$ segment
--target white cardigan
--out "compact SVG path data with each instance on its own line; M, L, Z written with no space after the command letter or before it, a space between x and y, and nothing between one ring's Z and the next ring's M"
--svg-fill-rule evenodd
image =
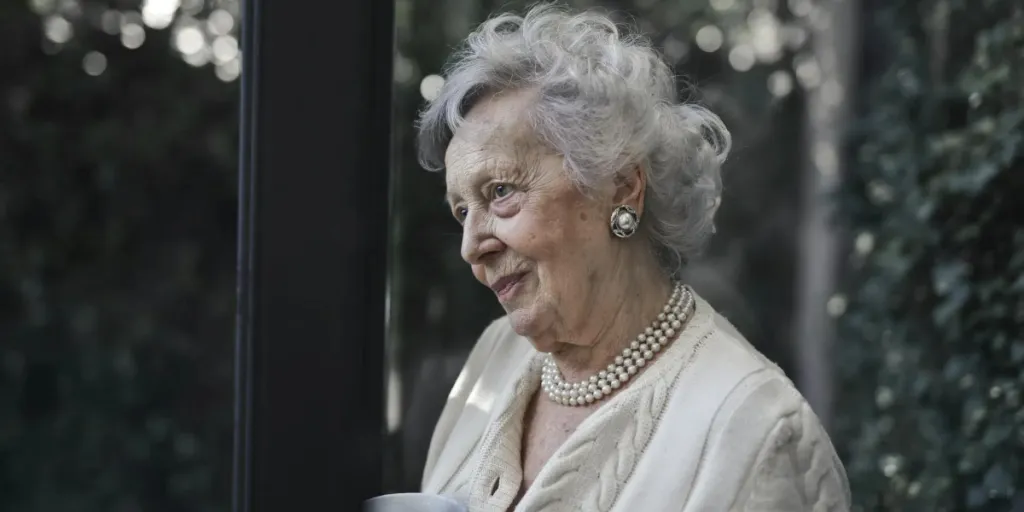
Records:
M845 471L817 417L781 370L752 347L729 323L696 295L696 311L679 337L637 377L585 419L545 465L514 510L527 511L645 512L650 511L848 511L851 500ZM452 391L436 427L429 451L423 479L423 492L446 494L467 505L471 511L506 512L517 495L522 477L520 448L523 413L540 380L540 357L527 340L515 334L504 317L491 324L478 341Z

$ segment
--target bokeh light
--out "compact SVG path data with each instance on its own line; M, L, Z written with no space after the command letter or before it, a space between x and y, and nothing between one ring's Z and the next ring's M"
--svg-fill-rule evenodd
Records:
M109 35L117 35L120 33L122 25L122 13L116 10L107 10L101 15L100 22L100 28Z
M240 59L236 58L217 66L215 69L216 76L220 79L226 82L233 81L239 77L241 70L241 64Z
M187 54L183 54L183 59L189 64L195 67L201 67L211 62L212 56L212 52L209 46L201 46L199 50L193 53Z
M225 63L234 60L239 53L239 48L238 41L232 36L219 36L213 42L211 47L214 59L219 63Z
M793 16L802 17L809 15L813 9L813 5L811 0L788 0L788 7Z
M735 6L735 0L710 0L710 5L714 10L722 12L723 11L727 11L731 9Z
M432 101L437 98L440 93L440 91L444 84L444 78L439 75L434 74L424 77L420 84L420 92L423 98L428 101Z
M773 63L779 60L782 56L783 41L781 35L781 25L778 19L771 11L764 9L755 9L748 15L748 23L750 31L751 44L758 60L765 63Z
M722 31L717 26L711 25L707 25L697 31L695 39L697 44L700 49L706 52L714 52L720 49L724 40Z
M730 50L728 59L731 66L736 70L742 72L750 70L756 62L755 52L751 46L746 44L739 44Z
M137 11L122 11L120 14L120 26L119 30L125 26L130 24L134 24L142 26L146 26L145 25L142 14Z
M180 0L180 11L184 14L191 17L197 16L202 11L205 6L205 0ZM233 11L237 14L238 0L227 0L216 2L224 8L229 8L233 7L237 10Z
M689 46L686 42L672 36L668 36L664 41L662 46L666 57L672 61L677 62L685 58L689 52Z
M820 66L814 58L808 54L804 53L794 57L793 62L795 73L799 82L804 89L813 89L819 86L822 78L822 74Z
M30 0L29 3L31 9L38 14L43 15L52 13L55 9L55 0Z
M837 177L839 161L836 149L832 144L823 142L815 145L812 156L816 168L823 177L832 178Z
M180 5L180 0L144 0L142 10L142 17L145 24L150 27L156 29L162 29L166 28L171 24Z
M771 94L776 97L783 97L788 95L792 92L794 84L792 76L787 70L776 70L768 77L768 88Z
M172 47L176 49L186 63L196 67L213 64L216 77L230 82L240 76L242 67L240 41L237 36L239 28L240 0L143 0L138 10L112 8L91 13L88 21L108 35L117 37L126 49L139 49L151 35L146 31L171 29L169 35ZM75 36L74 24L83 14L79 0L28 0L30 7L40 15L43 32L42 50L47 54L55 54ZM106 55L91 51L88 55L88 66L84 60L83 65L90 74L102 74L108 64ZM396 76L403 76L408 80L415 79L415 64L409 61L407 68L396 68Z
M785 41L785 46L791 50L799 50L806 44L809 36L808 31L803 27L798 25L790 24L782 28L784 43Z
M98 76L106 70L107 66L107 59L105 55L97 51L90 51L84 56L82 65L85 72L91 76Z
M83 13L81 3L77 0L60 0L57 6L57 12L58 12L68 18L74 19L80 17Z
M174 38L175 45L179 52L187 56L201 52L206 47L204 34L198 28L191 26L186 26L178 30Z
M401 83L409 83L415 78L416 68L412 60L396 52L394 63L393 77L396 82Z
M841 294L836 294L829 298L826 304L827 313L831 316L835 318L843 315L847 308L847 300L845 296Z
M223 9L217 9L211 12L207 20L207 28L210 33L219 36L229 35L234 27L235 21L230 13Z
M59 15L54 15L47 18L44 24L44 31L47 39L55 43L62 44L67 42L73 36L73 29L71 23L63 17Z
M865 256L871 252L874 249L875 239L873 234L869 232L861 232L856 236L854 246L855 244L855 251L858 256Z
M139 48L144 43L146 35L145 30L142 26L134 23L130 23L121 28L121 39L122 43L126 48L133 49Z

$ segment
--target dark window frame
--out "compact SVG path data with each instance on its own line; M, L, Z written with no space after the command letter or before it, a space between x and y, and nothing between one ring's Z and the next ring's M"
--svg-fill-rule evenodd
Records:
M359 502L380 492L384 433L383 384L391 123L394 2L373 0L342 1L320 0L299 5L261 0L244 2L241 118L234 480L233 509L237 512L297 510L356 510Z

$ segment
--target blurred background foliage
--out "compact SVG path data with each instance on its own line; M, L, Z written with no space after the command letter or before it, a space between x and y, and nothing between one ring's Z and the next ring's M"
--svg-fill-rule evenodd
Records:
M854 167L841 194L843 214L849 224L853 250L848 262L848 304L840 322L840 405L835 438L842 446L857 500L865 510L1024 510L1024 407L1024 232L1022 228L1024 183L1024 6L1018 1L901 0L877 2L866 22L872 41L860 104L860 122L852 131Z
M231 404L239 5L237 0L12 0L0 3L0 348L0 510L17 512L106 511L227 511L231 454ZM860 29L857 87L848 90L859 119L848 127L847 176L836 199L838 227L849 235L844 284L827 308L838 319L834 439L847 462L856 501L863 510L1006 510L1024 478L1023 364L1024 232L1019 228L1024 67L1024 17L1016 0L860 0ZM797 375L793 331L803 170L808 159L806 97L827 80L813 56L811 30L828 0L574 0L571 6L601 6L642 27L687 80L736 133L736 151L729 164L717 238L686 277L764 352ZM441 204L443 179L416 166L411 131L416 112L436 88L444 60L473 26L494 11L522 8L527 2L487 0L397 0L391 280L390 284L388 488L415 489L432 426L463 358L483 326L501 312L458 257L459 230Z
M199 33L201 42L224 27L204 21L219 7L198 2L174 4L91 1L0 1L0 334L0 510L15 512L108 511L211 511L228 509L231 459L232 354L234 294L237 84L230 75L182 58Z

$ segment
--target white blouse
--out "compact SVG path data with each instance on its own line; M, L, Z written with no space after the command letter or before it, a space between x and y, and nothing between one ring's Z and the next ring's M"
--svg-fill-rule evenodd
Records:
M852 502L845 471L817 417L783 372L755 349L729 323L695 294L696 310L681 334L640 374L591 414L550 458L514 510L519 511L622 511L848 511ZM478 341L452 391L432 437L423 479L423 491L447 495L467 504L471 512L506 512L517 496L522 478L520 443L525 409L540 383L541 356L501 318L490 325Z

